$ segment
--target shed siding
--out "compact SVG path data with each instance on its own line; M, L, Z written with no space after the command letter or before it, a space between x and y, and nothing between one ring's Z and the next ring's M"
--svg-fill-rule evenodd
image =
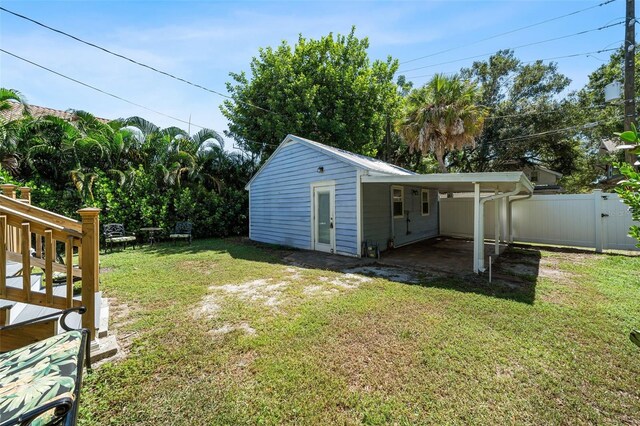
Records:
M356 187L357 171L355 167L301 144L294 143L283 147L279 152L263 169L250 185L250 235L253 240L268 243L277 244L306 249L311 249L311 209L310 186L312 182L335 180L335 223L336 252L351 255L357 255L356 208ZM318 166L324 166L324 173L317 173Z
M430 204L430 214L425 216L421 214L421 187L394 185L404 187L404 196L405 210L408 210L411 221L409 224L410 234L406 235L406 216L402 219L395 219L395 237L393 234L391 212L391 184L363 184L363 239L371 243L377 243L381 250L385 250L389 239L394 238L396 245L406 244L427 238L439 236L438 217L438 190L431 190L429 194Z

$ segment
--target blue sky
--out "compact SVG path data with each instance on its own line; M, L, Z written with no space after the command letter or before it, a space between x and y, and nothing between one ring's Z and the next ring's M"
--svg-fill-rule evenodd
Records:
M260 47L277 46L283 39L294 44L299 33L308 38L317 38L330 32L346 34L355 24L357 37L368 37L370 41L369 55L373 60L391 55L402 62L448 49L452 51L401 65L400 71L424 67L403 73L417 85L424 84L434 72L452 73L474 61L464 58L589 30L621 21L625 13L625 1L621 0L561 19L482 42L477 41L514 29L600 4L604 1L280 1L227 2L219 1L58 1L2 0L3 7L155 67L224 93L229 72L248 70L250 61ZM221 131L228 125L218 109L224 98L157 74L74 41L4 12L0 12L0 48L159 112ZM103 95L0 53L0 86L20 90L32 104L59 109L82 109L106 119L139 115L161 126L188 127L172 119ZM623 38L623 25L516 50L516 56L525 61L596 51L619 46ZM607 60L610 52L557 60L560 71L572 79L571 90L582 88L589 74Z

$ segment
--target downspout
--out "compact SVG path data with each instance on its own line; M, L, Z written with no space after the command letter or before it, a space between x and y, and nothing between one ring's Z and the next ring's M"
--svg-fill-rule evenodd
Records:
M518 194L523 188L522 184L518 182L514 190L510 192L505 193L497 194L480 199L480 219L478 225L481 227L479 235L480 240L478 258L479 272L485 272L484 263L484 205L486 202L500 199Z
M513 243L512 230L512 203L518 201L520 201L528 199L532 197L533 193L531 193L517 199L509 200L508 210L507 208L508 222L507 237L507 241L509 244Z

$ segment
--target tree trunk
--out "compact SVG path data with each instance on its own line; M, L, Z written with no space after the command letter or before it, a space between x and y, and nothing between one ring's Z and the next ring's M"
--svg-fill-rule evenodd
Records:
M444 161L444 153L440 152L436 152L435 154L439 165L440 173L448 173L448 171Z

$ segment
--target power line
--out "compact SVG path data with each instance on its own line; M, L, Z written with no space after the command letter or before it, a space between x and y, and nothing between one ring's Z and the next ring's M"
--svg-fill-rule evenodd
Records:
M520 31L526 29L541 25L550 22L561 19L603 6L615 1L617 0L608 0L599 4L579 10L570 13L545 20L539 22L498 34L466 44L442 50L431 54L400 62L400 65L431 57L470 46Z
M103 47L87 41L63 31L49 26L43 23L0 6L0 10L3 11L47 29L104 52L125 60L163 75L206 91L232 100L238 103L270 113L275 113L272 111L248 102L237 100L230 96L190 81L154 67L135 60L124 55L112 51Z
M567 128L557 129L551 130L532 134L513 137L512 138L500 139L499 142L503 142L528 139L535 137L548 135L552 134L561 133L572 130L585 130L594 128L604 123L597 122L586 123L582 125L566 127Z
M623 24L625 21L620 21L615 23L587 30L584 30L576 33L539 41L503 49L501 50L513 50L525 47L528 47L541 44L586 34L592 32L599 31L619 25ZM423 66L405 70L398 71L397 73L404 72L409 72L418 70L462 61L491 55L496 52L489 52L491 53L486 53L448 61Z
M121 97L76 79L63 74L10 52L0 48L0 52L4 53L18 59L68 80L103 94L154 113L174 120L185 124L203 129L213 130L220 134L224 133L211 128L211 127L199 125L192 122L175 117L145 106ZM260 142L249 140L246 142L260 144ZM263 144L267 146L272 144Z
M596 51L586 52L567 55L551 57L534 60L530 61L522 62L524 64L532 63L540 61L547 61L551 60L568 58L596 54L612 51L619 50L616 48L611 48L609 49L603 49ZM410 76L406 76L407 79L413 79L427 77L431 77L437 74L423 74L425 75Z
M0 52L4 53L25 62L47 71L63 78L111 97L138 107L177 121L182 123L187 124L204 129L209 127L199 125L173 116L161 112L121 97L76 79L63 74L39 64L0 48Z

